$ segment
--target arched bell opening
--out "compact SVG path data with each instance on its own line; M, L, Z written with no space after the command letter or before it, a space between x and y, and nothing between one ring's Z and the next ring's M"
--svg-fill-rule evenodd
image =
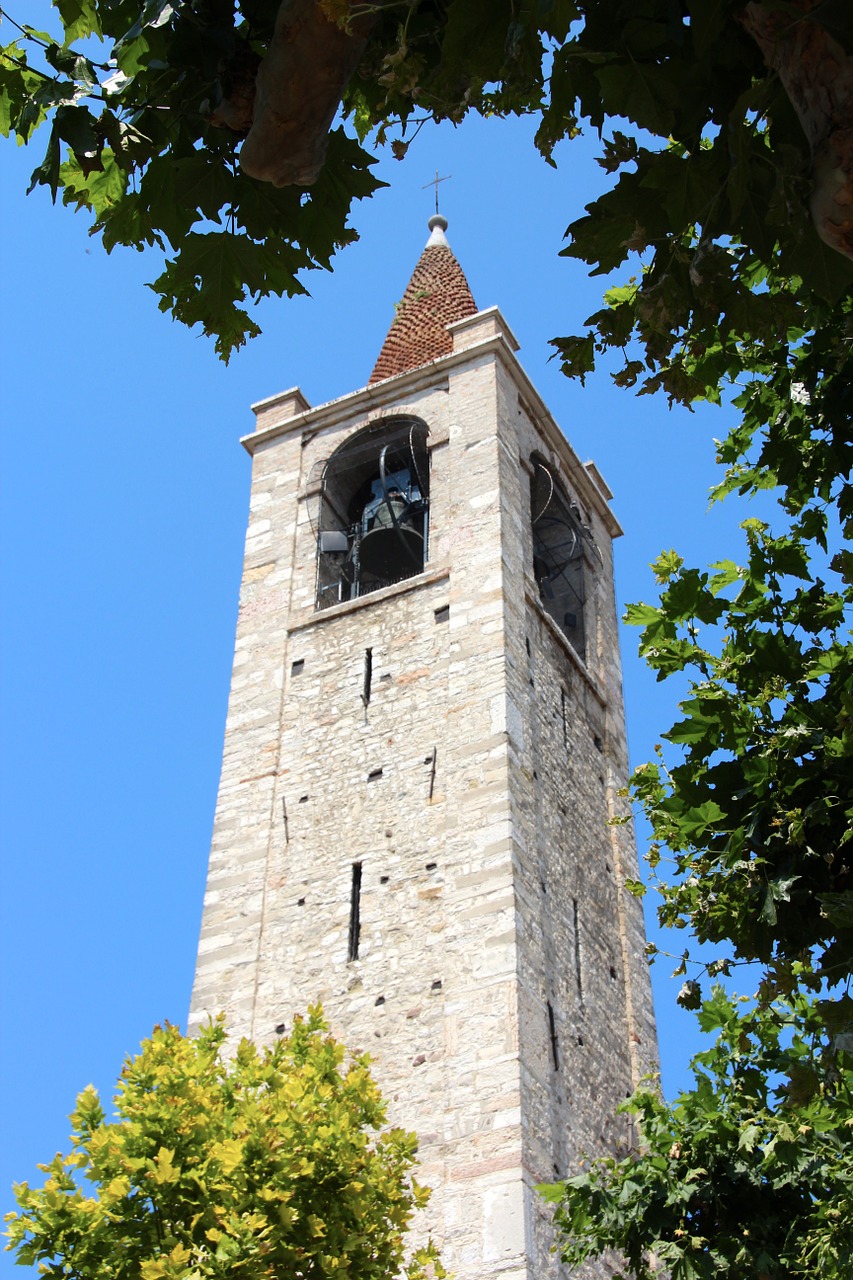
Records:
M594 567L585 553L591 547L596 551L590 531L584 526L578 506L571 502L549 465L535 453L531 458L532 470L530 485L531 519L534 576L538 586L542 605L582 659L586 656L586 626L585 611L589 582Z
M366 428L341 446L327 461L323 474L318 527L318 608L358 597L423 572L428 552L429 473L428 428L420 419L401 415Z

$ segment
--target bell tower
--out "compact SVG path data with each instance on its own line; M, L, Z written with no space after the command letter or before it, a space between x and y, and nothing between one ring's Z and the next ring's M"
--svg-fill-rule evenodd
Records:
M348 1048L369 1051L394 1121L419 1133L422 1181L434 1189L425 1223L457 1280L558 1276L547 1211L534 1185L570 1174L583 1156L626 1151L633 1137L614 1107L654 1064L656 1046L640 904L623 886L638 871L632 828L608 823L621 813L627 758L612 570L612 540L620 534L606 485L593 463L581 464L516 359L517 343L497 307L478 311L438 215L366 387L314 409L295 388L255 405L257 430L242 442L253 457L251 504L224 755L191 1015L192 1026L224 1008L233 1034L268 1040L290 1025L294 1013L319 1000Z

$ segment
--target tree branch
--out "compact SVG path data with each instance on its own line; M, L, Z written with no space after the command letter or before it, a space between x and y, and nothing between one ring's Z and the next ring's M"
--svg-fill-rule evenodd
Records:
M777 72L808 139L812 162L813 189L810 200L811 215L817 232L827 245L853 260L853 58L819 21L815 12L821 0L795 0L783 10L750 0L740 21L759 46L768 65ZM792 20L791 9L797 10L801 16Z
M329 130L347 84L359 62L382 5L378 5L342 26L328 17L320 0L282 0L270 46L258 70L252 125L240 153L241 168L250 176L279 186L312 184L318 176L325 160Z

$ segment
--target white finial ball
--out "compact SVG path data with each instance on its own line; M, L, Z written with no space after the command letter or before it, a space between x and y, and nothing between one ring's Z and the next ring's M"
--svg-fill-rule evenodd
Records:
M447 220L443 215L436 213L430 217L428 224L429 230L434 231L437 227L442 231L446 231L448 226Z

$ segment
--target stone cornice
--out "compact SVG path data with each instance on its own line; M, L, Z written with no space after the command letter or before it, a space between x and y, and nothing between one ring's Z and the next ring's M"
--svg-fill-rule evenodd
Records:
M471 326L479 319L493 316L502 323L500 331L418 368L387 379L273 423L241 438L241 443L251 455L259 447L294 434L327 427L343 419L378 410L436 386L450 371L489 355L498 357L512 377L526 408L548 444L565 465L570 482L579 496L600 515L611 537L620 537L623 531L608 503L609 492L596 468L582 462L561 430L513 350L514 338L496 308L490 308L451 327ZM254 404L251 408L268 416L278 403L290 408L299 401L306 403L296 387Z

